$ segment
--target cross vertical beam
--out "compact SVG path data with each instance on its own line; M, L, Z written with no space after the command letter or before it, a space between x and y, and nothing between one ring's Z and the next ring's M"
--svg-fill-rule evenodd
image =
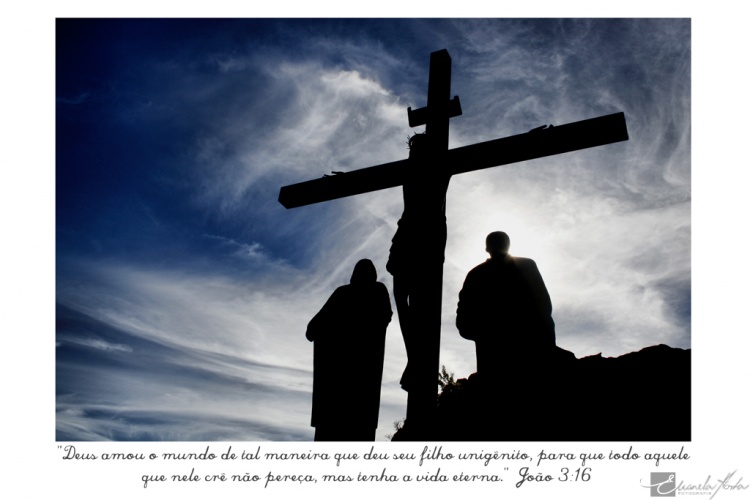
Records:
M612 114L496 139L448 150L443 162L453 175L545 157L629 140L625 117L622 112ZM404 159L348 172L341 175L328 176L281 187L278 201L286 208L293 208L404 185L409 159ZM417 112L411 111L410 118Z
M450 99L451 71L452 61L446 49L431 53L430 62L430 71L428 83L428 96L427 100L428 118L426 125L426 131L430 144L431 153L447 151L449 134L449 118L448 110Z
M410 127L416 127L422 125L426 125L425 131L429 138L433 152L447 151L449 134L449 119L462 114L458 97L450 99L451 71L452 62L448 50L444 49L431 53L430 60L427 106L417 110L407 109Z
M450 99L451 59L446 49L431 53L428 87L427 106L415 111L408 109L410 127L426 124L425 139L413 142L403 189L404 197L404 210L392 248L389 263L394 259L404 261L405 265L399 269L388 268L394 279L394 294L408 358L408 367L402 379L402 385L408 392L406 424L412 435L412 439L429 438L433 427L437 396L441 334L443 266L446 238L445 197L451 175L444 159L448 150L450 118L461 114L458 98Z

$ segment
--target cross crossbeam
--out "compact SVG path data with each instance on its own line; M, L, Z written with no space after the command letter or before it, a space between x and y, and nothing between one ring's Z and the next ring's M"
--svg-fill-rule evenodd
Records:
M529 132L452 149L447 151L444 164L448 171L452 175L595 147L629 139L624 113L621 112L543 129L536 129ZM404 182L408 158L332 176L312 180L282 187L279 194L279 202L288 209L399 186Z

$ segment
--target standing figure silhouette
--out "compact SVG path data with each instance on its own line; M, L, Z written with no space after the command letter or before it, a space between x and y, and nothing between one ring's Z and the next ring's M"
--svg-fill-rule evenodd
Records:
M459 295L456 324L461 336L475 342L478 376L485 393L486 408L482 417L490 428L495 427L501 413L505 423L521 430L547 432L543 407L552 398L547 373L556 353L555 326L552 317L552 306L549 294L535 262L529 258L514 257L509 254L510 240L505 232L493 232L486 237L486 249L491 258L469 271ZM498 412L497 401L504 401L509 406Z
M363 259L356 264L349 284L337 288L322 308L308 324L306 338L314 343L314 369L312 414L311 425L316 428L315 441L374 441L378 421L386 330L392 316L389 294L385 285L377 281L377 273L374 265L369 259Z

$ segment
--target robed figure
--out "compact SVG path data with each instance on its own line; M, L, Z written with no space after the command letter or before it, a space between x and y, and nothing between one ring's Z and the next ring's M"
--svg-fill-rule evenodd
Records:
M378 421L386 330L392 316L389 294L384 284L377 281L376 269L370 260L364 258L356 264L349 284L337 288L322 308L308 324L306 338L314 343L314 369L312 414L311 425L316 428L315 441L374 441Z
M475 342L478 374L484 393L485 408L479 420L493 430L502 422L522 433L517 436L531 438L549 433L549 414L557 391L552 368L557 352L551 299L535 261L530 259L509 255L510 239L505 232L493 232L486 238L486 249L491 258L469 271L459 295L456 324L461 336Z

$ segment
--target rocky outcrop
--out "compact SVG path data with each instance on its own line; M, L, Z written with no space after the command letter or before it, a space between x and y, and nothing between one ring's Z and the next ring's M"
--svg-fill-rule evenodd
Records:
M553 360L549 362L543 378L533 386L523 386L523 375L512 381L487 387L476 373L446 385L438 397L435 429L413 429L409 422L392 437L394 441L416 440L458 441L688 441L691 437L691 369L690 350L673 348L665 345L657 345L613 358L606 358L599 355L576 358L574 354L559 348Z

